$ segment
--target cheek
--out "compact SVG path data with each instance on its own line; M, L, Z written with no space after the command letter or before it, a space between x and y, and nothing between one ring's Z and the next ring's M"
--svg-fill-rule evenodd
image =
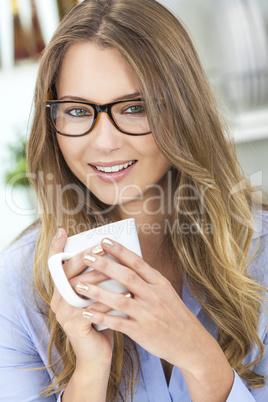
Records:
M60 149L65 159L68 157L69 151L68 140L66 141L64 140L66 139L61 136L62 135L57 134L57 141Z
M80 150L79 143L78 143L76 138L69 137L71 138L60 136L62 135L57 135L57 140L60 148L65 160L69 165L69 162L74 161L79 157L81 151Z
M163 166L163 169L169 169L170 165L167 159L159 149L152 135L150 135L147 139L146 137L144 142L140 148L140 154L148 160L148 163L157 163L158 166Z
M66 163L70 169L80 180L84 178L83 175L83 169L81 163L82 159L82 154L84 147L79 146L79 141L77 141L77 138L71 138L65 137L58 135L57 140L63 156L65 160Z

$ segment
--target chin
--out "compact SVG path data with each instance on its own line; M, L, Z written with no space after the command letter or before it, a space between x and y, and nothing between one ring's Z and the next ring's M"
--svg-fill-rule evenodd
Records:
M99 195L93 192L93 193L97 199L98 198L99 200L107 205L114 206L122 206L127 205L133 202L134 201L141 200L143 196L143 193L142 195L139 193L132 194L124 193L122 197L118 197L118 195L116 195L113 197L111 197L111 193L106 197L102 195L104 194Z

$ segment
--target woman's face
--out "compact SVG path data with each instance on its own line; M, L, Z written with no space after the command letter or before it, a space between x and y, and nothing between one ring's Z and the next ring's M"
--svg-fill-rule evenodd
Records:
M132 136L124 134L117 130L106 113L101 113L93 130L87 135L80 137L68 137L57 134L57 139L63 155L70 169L90 190L95 196L103 202L110 205L131 203L138 199L145 199L147 193L165 174L170 166L168 162L156 145L152 134L141 136ZM58 99L67 99L74 98L101 104L112 102L124 98L139 97L139 88L136 80L130 69L122 57L115 49L109 48L103 49L89 43L82 43L71 46L64 59L57 87ZM103 166L116 166L125 164L133 161L137 161L132 165L121 171L113 173L97 171L96 165L103 170Z

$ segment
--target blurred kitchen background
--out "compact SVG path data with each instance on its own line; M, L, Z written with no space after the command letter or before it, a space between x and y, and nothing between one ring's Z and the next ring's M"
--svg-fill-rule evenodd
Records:
M184 22L196 46L207 75L215 92L221 112L228 123L235 141L240 161L244 171L257 191L260 184L268 192L268 14L268 0L160 0ZM0 251L38 216L38 206L33 194L23 179L25 164L23 148L29 134L30 116L33 95L40 54L50 39L63 15L80 1L74 0L0 0L0 133L0 160L1 164L0 175Z

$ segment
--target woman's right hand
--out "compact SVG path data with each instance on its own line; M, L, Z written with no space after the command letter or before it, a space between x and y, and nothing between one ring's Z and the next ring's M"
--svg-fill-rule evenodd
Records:
M63 298L55 286L50 306L55 315L58 322L61 326L69 339L76 355L76 369L82 371L91 368L102 367L104 371L110 370L113 346L113 331L108 329L99 332L94 329L89 321L84 318L82 314L83 309L71 306ZM78 254L68 261L63 265L66 276L74 289L79 282L88 282L94 284L101 282L110 278L99 272L93 271L81 274L88 266L84 261L84 256L90 251L87 250ZM64 229L59 229L54 239L52 240L49 253L49 257L55 254L62 252L66 243L67 235ZM94 310L104 312L110 311L110 308L100 303L96 302L94 305Z

